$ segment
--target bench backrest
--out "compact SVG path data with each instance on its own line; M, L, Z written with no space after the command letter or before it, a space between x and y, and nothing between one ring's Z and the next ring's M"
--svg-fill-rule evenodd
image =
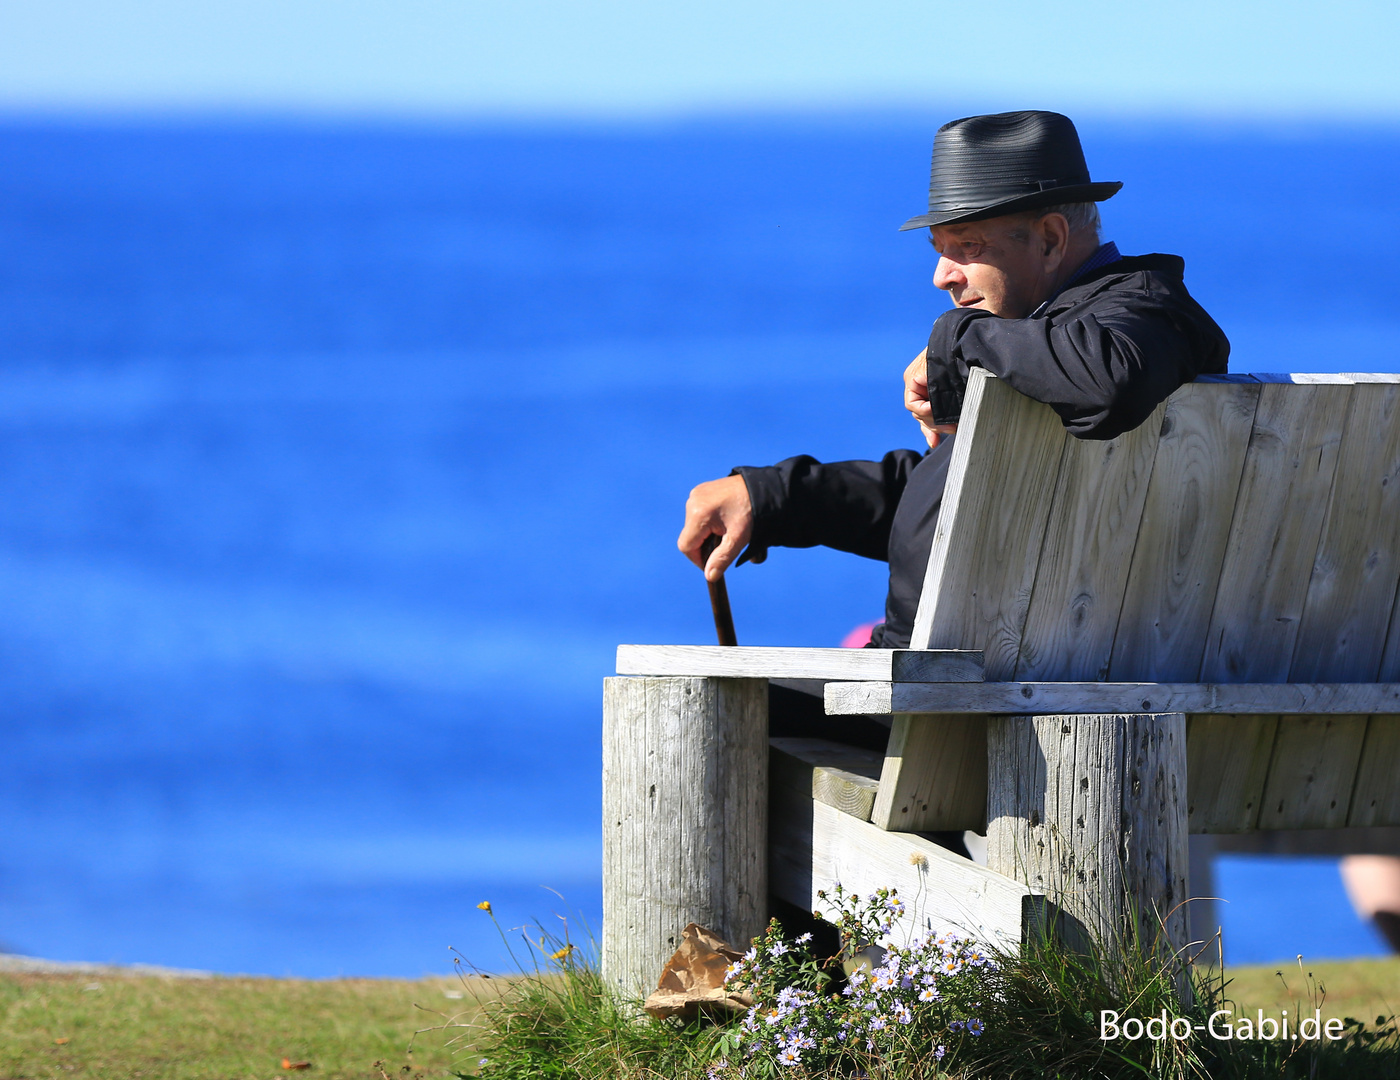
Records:
M1400 682L1400 374L1214 376L1182 387L1139 428L1108 442L1068 437L1054 411L978 369L971 376L911 647L984 650L987 679L1213 682Z

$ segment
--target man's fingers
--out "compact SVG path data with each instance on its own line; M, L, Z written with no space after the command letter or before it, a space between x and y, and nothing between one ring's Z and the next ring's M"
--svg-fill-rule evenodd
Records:
M752 531L752 507L746 484L742 477L737 475L706 482L693 489L687 501L685 521L677 541L678 548L695 565L705 571L707 579L714 581L731 565L747 544ZM707 557L703 552L704 545L713 537L719 537L719 544Z
M904 373L905 392L904 397L905 406L923 425L932 422L932 409L928 399L926 348L909 364Z
M921 387L926 393L927 387L927 368L926 355L927 349L921 351L907 367L904 373L904 379L907 387Z
M717 581L737 557L740 552L740 545L735 539L731 532L722 536L719 544L711 554L708 561L704 567L705 576L708 581Z
M704 542L712 533L708 521L693 519L688 515L677 541L677 548L697 567L703 569L705 562L701 555L701 548Z

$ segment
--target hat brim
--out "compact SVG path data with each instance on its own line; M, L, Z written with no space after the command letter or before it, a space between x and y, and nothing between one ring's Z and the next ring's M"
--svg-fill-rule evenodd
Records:
M1109 199L1123 187L1122 182L1092 182L1087 184L1064 186L1015 197L975 209L957 209L923 214L909 219L901 226L899 231L935 226L979 221L1046 206L1080 202L1097 202Z

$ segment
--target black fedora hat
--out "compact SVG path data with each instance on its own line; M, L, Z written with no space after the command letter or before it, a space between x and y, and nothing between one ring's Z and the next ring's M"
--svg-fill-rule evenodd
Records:
M900 230L974 221L1051 205L1107 200L1121 189L1122 182L1091 182L1077 132L1071 120L1062 114L1043 111L1022 111L962 118L941 126L934 137L929 195L929 212L909 219Z

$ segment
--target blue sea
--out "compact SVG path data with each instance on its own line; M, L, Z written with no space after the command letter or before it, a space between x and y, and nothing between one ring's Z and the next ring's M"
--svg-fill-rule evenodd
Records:
M0 134L0 949L69 960L135 962L276 975L416 975L450 970L452 946L488 971L506 965L494 928L475 904L490 899L507 927L560 914L598 929L601 684L619 642L709 642L712 632L703 582L673 546L687 489L732 467L791 456L868 457L919 441L901 406L901 373L947 301L932 287L929 245L895 228L922 207L934 115L726 117L622 126L3 121ZM1080 127L1095 174L1127 185L1104 209L1106 235L1126 250L1182 253L1189 285L1234 339L1236 371L1400 369L1400 129L1361 126L1129 123L1084 120ZM1380 952L1379 939L1350 912L1331 861L1227 858L1220 865L1228 962ZM882 612L884 565L814 549L785 552L729 575L739 639L750 644L830 645Z

